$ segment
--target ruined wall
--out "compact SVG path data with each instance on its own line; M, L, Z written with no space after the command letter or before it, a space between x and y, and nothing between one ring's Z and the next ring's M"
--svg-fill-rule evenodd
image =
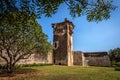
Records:
M86 60L88 60L88 65L95 66L110 66L110 62L109 57L107 53L108 52L87 52L89 53L84 53L85 59Z
M18 64L30 64L34 63L34 55L36 54L32 54L28 59L21 59L21 60L16 63Z
M83 53L80 51L74 51L73 59L73 63L74 65L78 65L82 66L83 64Z
M40 63L45 63L52 64L53 63L52 58L52 53L49 53L46 55L33 54L27 59L22 59L16 63L19 64L30 64L37 63L35 64ZM7 63L1 58L0 59L0 64L3 65Z
M74 54L74 65L87 66L110 66L110 62L109 57L107 53L108 52L88 52L84 53L80 51L75 51Z
M37 63L35 64L41 63L45 64L43 63L48 64L52 64L52 53L49 53L45 55L41 54L33 54L27 59L23 59L18 62L18 64L30 64Z

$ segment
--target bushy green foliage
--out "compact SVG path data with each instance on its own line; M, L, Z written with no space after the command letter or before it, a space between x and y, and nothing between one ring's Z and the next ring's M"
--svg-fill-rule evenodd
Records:
M48 16L52 16L51 15L56 13L59 7L62 3L65 3L67 5L70 12L70 15L73 17L84 15L87 15L87 20L90 21L102 21L104 19L109 19L110 17L110 15L111 11L115 9L116 7L112 4L112 0L1 0L0 3L0 13L9 12L19 12L24 11L30 15L34 15L38 18L41 17L42 14L45 14L43 15L50 17Z
M117 71L120 71L120 67L115 67L116 72Z
M112 65L114 65L118 66L120 63L120 48L116 48L114 49L109 51L109 55Z
M2 23L0 23L0 57L6 61L6 65L7 65L6 67L9 73L12 69L19 60L22 59L28 58L31 54L35 53L42 54L47 54L50 49L52 49L52 48L51 44L47 41L47 35L42 32L42 28L37 22L34 16L31 16L25 12L5 12L7 13L0 14L1 15L3 15L0 17L0 21L2 21Z
M21 64L23 68L24 67L31 67L44 66L49 66L53 64L40 63L37 64L35 63L33 64Z
M115 63L116 66L119 67L120 67L120 62Z

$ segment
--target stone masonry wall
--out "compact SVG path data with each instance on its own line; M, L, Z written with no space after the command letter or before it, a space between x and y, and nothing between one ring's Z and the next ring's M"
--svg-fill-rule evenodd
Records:
M43 63L52 64L53 63L52 58L52 53L49 53L46 55L33 54L27 59L22 59L16 63L19 64L32 64L37 63L35 64L39 63ZM3 65L7 63L1 58L0 59L0 64Z
M72 22L71 22L66 19L65 20L64 22L63 22L52 24L54 37L53 40L54 47L53 54L53 60L54 64L59 65L63 65L72 66L73 64L73 48L72 45L73 47L72 42L71 38L72 40L72 35L74 26L73 26Z
M107 53L108 52L87 52L89 53L84 53L85 59L86 60L88 60L88 65L95 66L110 66L110 62L109 57Z
M75 51L73 57L73 63L74 65L78 65L82 66L83 65L82 56L83 53L80 51Z

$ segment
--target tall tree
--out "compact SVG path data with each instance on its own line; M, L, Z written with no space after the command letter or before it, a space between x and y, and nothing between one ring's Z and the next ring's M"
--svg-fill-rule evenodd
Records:
M50 50L51 46L49 42L48 44L47 37L42 31L42 29L41 27L36 21L35 17L31 16L25 12L15 12L13 13L4 13L0 18L1 21L2 19L2 23L0 23L0 57L5 60L6 64L6 66L8 73L12 73L15 65L20 59L28 58L31 54L35 53L36 51L40 53L46 53ZM27 17L27 22L26 20Z
M87 15L87 20L90 21L102 21L104 19L106 20L110 18L110 12L115 9L115 7L112 3L112 0L1 0L0 3L0 13L9 12L19 12L24 11L28 13L29 15L33 15L33 14L38 18L43 14L45 14L45 16L51 16L51 15L56 13L60 5L60 4L65 3L67 5L69 10L70 10L70 15L73 17L84 15Z

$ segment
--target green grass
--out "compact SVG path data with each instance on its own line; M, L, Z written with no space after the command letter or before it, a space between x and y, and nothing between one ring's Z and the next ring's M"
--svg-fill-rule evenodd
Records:
M25 70L29 69L28 70L30 69L36 70L39 72L36 74L23 77L16 78L15 80L120 80L120 71L115 71L115 69L110 67L86 67L74 66L70 67L66 66L36 66L32 67L26 67L22 69ZM41 72L43 73L38 73Z

